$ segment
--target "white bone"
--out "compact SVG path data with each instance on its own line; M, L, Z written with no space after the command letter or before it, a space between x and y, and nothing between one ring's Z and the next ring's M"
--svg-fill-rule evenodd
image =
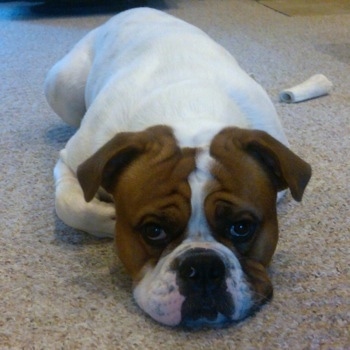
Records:
M290 88L283 90L279 95L281 101L289 103L299 102L318 97L325 95L329 93L333 85L325 76L321 74L317 74L300 84Z

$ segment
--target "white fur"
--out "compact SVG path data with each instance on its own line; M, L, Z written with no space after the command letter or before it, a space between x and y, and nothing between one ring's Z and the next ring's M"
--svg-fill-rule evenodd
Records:
M170 270L169 266L175 256L171 255L165 259L161 259L155 268L150 268L146 266L144 269L144 276L134 289L134 297L138 305L155 320L169 326L177 326L181 321L181 308L182 304L185 299L180 293L176 281L176 276L175 272Z
M172 128L180 146L203 148L196 160L196 169L189 177L192 194L192 213L187 230L186 240L173 252L159 262L155 269L145 267L145 275L133 292L140 306L154 318L165 324L174 325L181 321L180 311L183 298L176 287L175 274L169 270L171 261L187 249L194 247L206 247L218 252L228 266L230 274L226 281L228 290L234 295L236 308L232 319L243 318L250 306L252 297L238 260L230 250L215 241L210 233L203 209L204 187L211 174L208 169L211 160L207 150L212 139L223 127L234 126L264 130L283 143L288 144L275 110L265 91L240 68L233 57L198 28L159 11L143 8L124 12L112 18L105 24L89 33L60 61L50 71L46 80L45 91L48 102L64 121L79 128L62 151L54 173L56 184L56 207L58 216L70 226L101 236L113 236L114 226L114 206L94 198L92 202L86 203L76 177L77 167L117 133L124 131L139 131L153 125L164 124Z
M191 216L188 225L188 233L185 242L189 242L193 241L197 242L202 241L209 242L207 241L215 242L208 225L204 211L204 201L207 194L205 187L206 185L212 178L210 171L210 164L212 163L212 159L208 153L208 149L202 149L198 154L196 158L196 166L194 171L189 175L189 182L191 190Z
M65 163L75 173L77 166L81 163L117 133L123 131L137 131L156 124L165 124L173 127L181 145L193 145L200 135L232 125L265 130L283 143L287 143L282 127L275 110L265 91L240 68L233 57L198 28L162 12L144 8L124 12L112 18L105 24L89 33L60 61L52 68L47 77L45 87L46 97L53 109L67 122L80 128L66 145Z

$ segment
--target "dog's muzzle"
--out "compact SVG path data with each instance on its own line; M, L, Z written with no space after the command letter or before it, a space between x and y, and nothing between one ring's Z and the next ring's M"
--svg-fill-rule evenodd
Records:
M139 306L158 322L171 326L184 326L190 328L197 328L203 326L220 327L227 324L238 321L248 316L254 310L255 306L261 304L257 299L252 285L248 279L238 259L233 252L226 247L218 243L186 243L161 259L156 267L148 270L144 277L134 290L134 296Z
M176 280L180 294L185 297L182 307L181 313L182 317L182 324L186 326L196 326L204 324L211 324L222 323L229 320L234 311L234 303L228 289L226 281L228 273L226 265L222 257L216 252L210 249L196 248L191 248L175 259L173 268L176 272Z

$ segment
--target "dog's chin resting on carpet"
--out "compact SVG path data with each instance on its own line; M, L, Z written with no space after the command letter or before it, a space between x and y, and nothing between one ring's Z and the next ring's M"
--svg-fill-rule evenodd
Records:
M133 280L133 295L139 306L156 321L169 326L181 325L195 327L204 325L217 326L244 319L271 298L273 289L266 270L274 253L278 238L276 199L288 187L294 199L300 201L311 174L311 167L290 150L278 116L266 92L240 68L232 56L199 29L183 21L156 10L141 8L122 12L88 34L49 71L45 85L46 97L53 110L66 122L79 128L61 152L54 173L56 188L56 213L66 224L94 235L114 237L118 256ZM101 190L113 199L107 202L99 199Z

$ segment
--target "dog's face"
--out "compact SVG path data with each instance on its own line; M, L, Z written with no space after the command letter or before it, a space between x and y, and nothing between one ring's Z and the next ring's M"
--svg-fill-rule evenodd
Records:
M196 326L204 324L217 325L239 320L249 315L272 296L272 286L265 270L275 250L278 238L278 227L276 213L276 192L289 187L295 200L300 200L311 173L310 166L277 141L264 132L231 128L224 129L214 137L208 149L180 148L171 129L164 126L156 126L141 132L119 134L78 168L78 177L87 201L91 200L101 185L114 197L116 212L116 233L115 240L118 254L134 282L134 296L141 308L157 321L167 325L179 325Z

